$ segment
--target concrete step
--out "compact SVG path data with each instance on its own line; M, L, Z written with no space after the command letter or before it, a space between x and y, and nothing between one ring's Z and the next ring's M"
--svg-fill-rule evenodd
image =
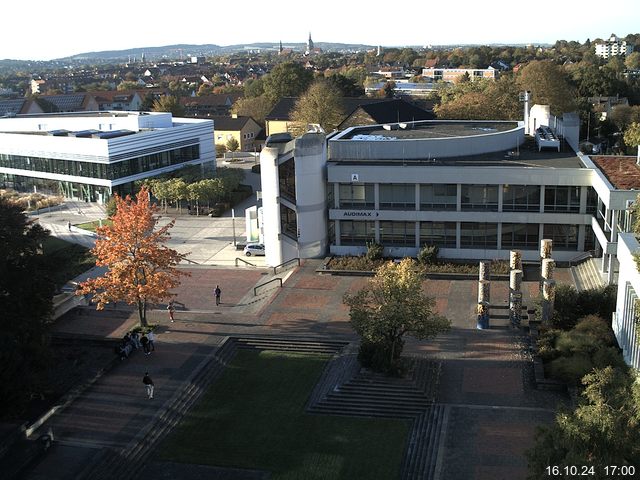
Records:
M445 417L446 408L441 405L434 405L423 414L417 417L413 424L406 450L403 464L401 477L403 480L434 479L439 445Z
M329 405L317 406L310 410L309 413L342 416L372 417L410 419L414 418L423 411L419 409L382 408L378 407L339 405L335 406Z

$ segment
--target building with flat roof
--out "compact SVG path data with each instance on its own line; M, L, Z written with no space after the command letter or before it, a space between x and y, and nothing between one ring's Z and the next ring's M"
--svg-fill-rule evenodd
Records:
M472 81L479 79L484 79L497 80L500 71L490 66L485 69L474 68L476 69L456 68L442 68L430 67L422 69L422 76L433 82L442 81L452 83L456 82L466 75Z
M633 221L630 208L640 194L640 169L636 157L588 156L578 151L579 119L573 113L560 118L529 117L530 135L525 134L525 122L479 121L427 121L351 127L328 137L322 132L313 132L289 141L267 143L260 156L262 183L262 232L267 264L275 266L292 259L367 253L367 243L382 243L386 257L415 256L424 245L438 245L440 257L458 260L508 259L510 250L520 250L525 262L539 262L541 239L552 239L554 260L564 263L578 262L590 256L598 257L601 276L610 284L618 283L618 300L612 326L627 362L640 369L640 347L636 338L637 301L640 291L640 274L632 255L640 250L640 244L631 231ZM546 109L531 109L537 116Z
M214 125L211 120L173 118L170 113L112 112L82 112L59 114L20 115L0 119L0 188L10 188L20 191L33 191L62 195L67 198L104 202L114 193L127 194L133 191L135 181L170 172L191 165L200 165L204 168L215 169Z
M605 59L607 59L613 56L626 56L634 51L634 46L623 40L620 40L616 35L612 35L608 40L604 42L596 43L595 48L595 55Z
M326 139L322 133L309 133L288 143L265 147L261 155L265 242L268 262L274 265L298 256L361 254L366 251L368 241L382 243L388 256L415 256L423 245L438 245L441 257L455 259L507 259L511 249L522 250L524 261L538 261L540 240L548 238L554 241L554 258L560 262L572 261L591 251L602 257L601 270L613 282L617 266L615 260L617 233L625 229L622 220L630 202L638 194L626 187L618 188L608 179L603 163L576 151L579 123L574 115L563 118L537 119L536 135L524 135L524 122L480 121L424 121L349 128ZM300 225L311 224L310 231ZM549 127L541 135L541 127Z

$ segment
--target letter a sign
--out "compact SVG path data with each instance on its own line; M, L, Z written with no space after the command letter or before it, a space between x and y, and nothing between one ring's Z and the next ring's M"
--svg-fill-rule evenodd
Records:
M359 182L359 174L355 173L352 173L351 176L351 182Z

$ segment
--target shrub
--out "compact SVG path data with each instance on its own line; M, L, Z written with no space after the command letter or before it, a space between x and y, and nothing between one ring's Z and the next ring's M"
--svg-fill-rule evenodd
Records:
M366 255L367 259L374 261L383 259L383 251L384 247L380 244L372 241L373 242L367 242L367 250Z
M226 146L224 145L217 144L215 145L216 157L222 157L227 150Z
M573 331L587 335L592 338L592 340L599 342L606 345L612 346L616 344L615 336L609 324L602 318L596 315L589 315L581 319L580 319L574 328Z
M569 357L559 357L550 362L547 369L548 374L552 377L573 386L580 384L580 380L593 369L593 365L590 359L585 355L574 355Z
M112 196L108 201L105 207L107 216L109 218L113 217L117 212L117 205L115 197Z
M567 331L552 329L543 333L538 340L538 351L546 366L546 370L550 376L572 385L579 385L581 378L595 368L604 368L608 366L624 366L624 361L617 347L615 337L608 323L596 315L588 315L578 321L574 328Z
M417 259L420 264L425 265L434 264L437 260L439 249L438 245L424 245L417 255Z
M616 299L616 286L610 286L578 292L573 286L565 284L559 284L556 289L556 293L554 307L554 312L550 322L553 327L565 330L569 330L575 326L579 319L592 314L608 320L615 309Z

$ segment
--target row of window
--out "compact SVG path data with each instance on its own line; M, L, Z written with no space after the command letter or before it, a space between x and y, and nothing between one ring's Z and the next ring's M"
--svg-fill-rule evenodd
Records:
M460 248L498 249L498 223L460 222ZM540 237L538 224L501 223L501 249L533 249L539 248ZM419 245L436 245L443 248L457 248L457 222L419 222ZM416 247L416 222L379 221L379 242L385 246ZM340 233L340 244L347 246L355 245L360 246L375 240L375 221L339 221ZM578 225L543 224L543 238L553 239L554 249L565 250L578 250ZM591 238L587 238L587 250L592 243ZM587 237L593 236L588 225L589 233Z
M4 154L0 154L0 167L31 171L113 180L170 166L198 159L200 155L199 144L151 154L107 164L82 161L67 160Z
M517 211L540 212L541 185L501 185L502 191L502 211ZM456 210L458 202L458 188L456 184L421 184L419 188L418 210ZM498 199L499 185L461 185L460 203L462 211L498 211ZM544 186L544 212L578 213L580 209L580 195L581 187L571 186ZM416 195L415 184L379 184L379 209L416 210ZM374 184L339 184L339 209L375 209ZM597 196L592 188L589 188L587 198L587 213L593 213L597 205Z

